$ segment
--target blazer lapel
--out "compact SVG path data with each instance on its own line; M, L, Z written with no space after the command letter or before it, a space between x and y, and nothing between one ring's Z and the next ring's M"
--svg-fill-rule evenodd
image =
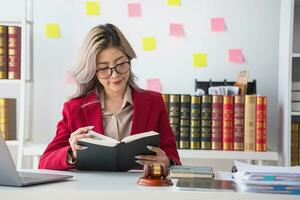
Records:
M102 119L102 116L101 103L100 103L97 95L96 92L94 92L84 98L82 105L82 109L85 119L86 122L88 126L94 126L94 128L93 130L99 133L104 134Z
M135 134L143 132L145 128L147 125L149 119L148 118L152 106L152 102L151 102L149 97L147 93L142 91L137 90L132 88L133 108L132 125L131 134Z

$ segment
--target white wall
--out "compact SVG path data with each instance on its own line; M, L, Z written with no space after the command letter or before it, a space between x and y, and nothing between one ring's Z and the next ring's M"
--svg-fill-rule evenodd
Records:
M269 97L268 145L273 149L277 149L277 124L278 118L277 114L278 47L280 0L214 0L182 1L182 6L178 8L166 7L166 0L156 1L140 0L142 7L142 18L127 18L127 3L133 1L108 0L100 1L102 9L99 17L86 17L84 13L84 1L53 0L49 1L34 1L34 95L33 126L32 135L34 140L41 140L52 138L55 132L56 122L60 119L62 104L73 91L73 87L65 83L65 72L73 66L76 61L77 52L81 42L90 28L96 25L110 22L120 27L128 38L138 55L138 59L133 62L133 69L138 77L140 86L145 87L145 80L149 78L160 78L165 93L193 93L195 77L204 81L211 78L215 80L235 80L237 72L241 70L243 65L235 64L227 62L227 50L233 48L242 48L245 56L246 64L250 71L250 79L256 78L259 93ZM44 34L44 25L51 22L60 23L62 37L58 39L45 39ZM210 21L211 17L224 17L228 31L222 33L214 33L210 31ZM169 23L184 23L186 38L173 38L168 35ZM208 67L200 69L192 66L192 55L197 52L204 52L208 54ZM142 51L141 38L144 36L153 36L157 38L157 50L150 52Z
M51 139L55 133L56 125L61 116L62 104L75 89L65 81L66 71L75 65L78 49L85 35L91 27L104 23L113 23L121 28L136 51L139 58L133 62L133 69L139 79L139 85L145 88L145 80L149 78L160 78L164 93L193 93L195 77L204 81L209 79L218 80L235 80L237 72L241 70L244 65L229 63L227 59L227 50L233 48L239 48L243 49L245 60L250 72L250 79L256 78L259 93L269 97L268 145L273 149L277 149L277 127L278 118L277 114L278 102L277 96L278 68L278 47L280 0L182 0L182 6L177 8L166 6L166 0L158 0L154 1L144 0L129 1L125 0L101 0L101 16L87 17L84 13L85 0L47 0L41 1L33 0L33 78L33 100L31 137L36 141ZM44 37L44 25L51 22L61 24L61 39L48 39ZM210 21L211 17L224 17L228 31L221 33L214 33L210 31ZM193 68L192 63L193 53L204 52L208 54L208 68ZM142 18L127 18L127 6L128 2L140 2L142 6ZM8 16L15 16L17 9L13 9L14 3L21 0L9 1L2 0L0 11L0 18ZM145 36L153 36L157 38L157 50L150 52L142 51L141 38ZM169 23L183 23L186 36L182 38L174 38L169 36Z

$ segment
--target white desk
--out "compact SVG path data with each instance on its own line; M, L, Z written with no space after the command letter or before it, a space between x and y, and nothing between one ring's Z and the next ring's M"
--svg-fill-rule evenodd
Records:
M90 200L94 199L103 200L110 200L114 199L123 200L155 200L159 199L174 200L196 200L203 199L224 200L228 199L245 200L295 200L299 200L299 196L291 195L285 195L253 193L217 192L191 191L179 191L172 187L151 187L139 186L136 183L141 173L126 173L92 172L57 172L74 175L74 179L68 181L20 188L0 186L0 199L3 200L57 200L61 199L84 200ZM216 173L216 178L220 178L222 175L222 179L228 177L228 174L220 173Z

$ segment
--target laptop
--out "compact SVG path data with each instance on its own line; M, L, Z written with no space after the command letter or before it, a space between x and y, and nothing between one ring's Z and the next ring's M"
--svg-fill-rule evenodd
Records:
M186 178L184 179L178 179L178 180L175 186L176 189L183 190L210 191L225 191L232 192L237 191L236 183L234 181L228 180L219 180L200 178Z
M6 143L3 138L1 132L0 133L0 162L1 160L0 169L0 185L9 186L15 186L17 187L33 185L52 182L60 181L68 179L74 177L70 175L66 175L46 174L42 173L22 172L17 172L16 168L13 161L7 146Z

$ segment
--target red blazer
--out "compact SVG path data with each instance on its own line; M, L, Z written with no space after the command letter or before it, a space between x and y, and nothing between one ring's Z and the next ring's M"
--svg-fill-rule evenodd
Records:
M99 133L104 133L102 121L102 115L101 104L95 91L86 96L72 99L64 103L62 114L63 115L62 120L58 122L56 134L54 138L47 147L40 160L39 164L39 168L52 169L60 170L73 168L76 166L67 164L67 152L70 148L68 140L71 133L81 127L88 126L94 126L93 130ZM176 147L174 134L170 126L166 108L162 98L162 95L158 93L149 91L132 89L133 109L132 125L131 134L136 134L152 130L160 133L160 148L164 150L168 157L172 160L176 162L176 164L181 164Z

